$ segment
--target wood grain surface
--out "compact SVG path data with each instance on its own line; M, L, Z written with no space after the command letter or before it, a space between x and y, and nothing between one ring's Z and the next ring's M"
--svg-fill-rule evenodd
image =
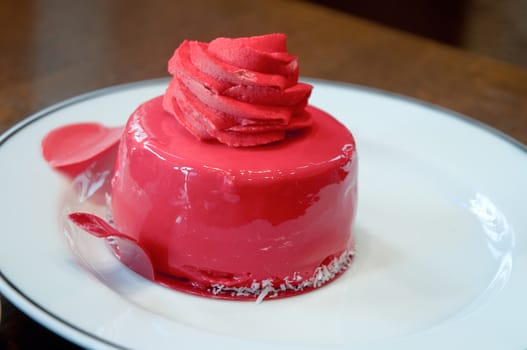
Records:
M275 32L287 33L289 50L300 57L301 75L374 87L424 100L469 116L504 132L522 143L527 143L527 71L506 63L442 45L432 41L381 26L311 2L267 0L148 1L124 0L106 1L102 0L86 1L48 0L44 1L6 0L0 6L0 22L4 28L0 32L0 133L34 112L76 95L112 85L166 76L166 62L182 39L209 40L218 36L242 36ZM4 299L2 320L0 324L0 348L18 349L75 347L27 318Z

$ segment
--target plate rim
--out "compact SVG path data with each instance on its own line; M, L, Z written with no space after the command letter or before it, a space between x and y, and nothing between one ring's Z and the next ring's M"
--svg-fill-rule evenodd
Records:
M85 346L112 349L129 349L123 346L84 330L59 316L42 306L17 287L11 280L7 278L0 267L0 291L3 296L36 322L60 336L80 346ZM481 121L441 106L409 96L373 87L360 85L346 82L307 77L301 77L300 80L310 83L358 91L398 100L435 111L441 112L442 116L456 119L493 136L520 150L527 155L527 146L511 136ZM169 81L170 77L160 77L104 87L66 99L29 115L4 131L0 136L0 147L10 139L33 123L55 112L72 105L114 92L121 91L159 84Z

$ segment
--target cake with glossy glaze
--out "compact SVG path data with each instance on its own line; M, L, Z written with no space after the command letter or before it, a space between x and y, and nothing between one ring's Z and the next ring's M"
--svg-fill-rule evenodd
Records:
M169 63L169 70L174 76L165 94L144 103L129 117L120 145L112 185L112 212L116 227L139 242L149 252L159 282L196 294L225 298L266 298L287 296L317 288L338 276L349 266L353 255L352 224L356 208L357 182L357 159L354 138L346 128L327 113L307 104L312 86L298 82L298 66L296 57L286 52L284 34L273 34L264 36L234 39L219 38L208 44L185 41L175 52Z

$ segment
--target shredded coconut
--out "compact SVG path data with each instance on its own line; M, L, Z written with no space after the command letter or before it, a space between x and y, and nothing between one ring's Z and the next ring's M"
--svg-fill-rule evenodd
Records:
M353 256L356 253L352 250L348 250L331 260L328 264L319 266L313 273L312 277L302 281L302 276L296 273L291 276L287 276L279 286L275 287L271 279L259 281L254 280L250 287L245 286L239 287L228 287L222 284L214 284L207 290L214 295L223 294L229 294L234 297L246 296L252 296L256 297L256 303L261 303L265 298L269 299L277 297L279 293L283 293L289 291L299 292L307 288L318 288L331 280L350 266Z

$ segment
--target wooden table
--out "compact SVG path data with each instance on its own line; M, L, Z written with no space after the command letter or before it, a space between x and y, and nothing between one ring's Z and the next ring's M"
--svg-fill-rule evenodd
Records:
M44 1L14 0L1 4L0 19L4 29L0 33L0 133L32 113L57 102L88 91L121 83L166 76L166 63L176 46L185 38L207 41L218 36L242 36L281 31L288 35L289 50L300 57L301 75L366 85L418 98L456 111L488 124L522 142L527 144L527 71L505 63L476 55L380 26L346 14L305 2L271 0L267 1L215 0L186 2L170 1L80 1L54 0ZM0 348L16 349L35 348L75 348L75 346L39 326L2 298L3 312L0 328Z

